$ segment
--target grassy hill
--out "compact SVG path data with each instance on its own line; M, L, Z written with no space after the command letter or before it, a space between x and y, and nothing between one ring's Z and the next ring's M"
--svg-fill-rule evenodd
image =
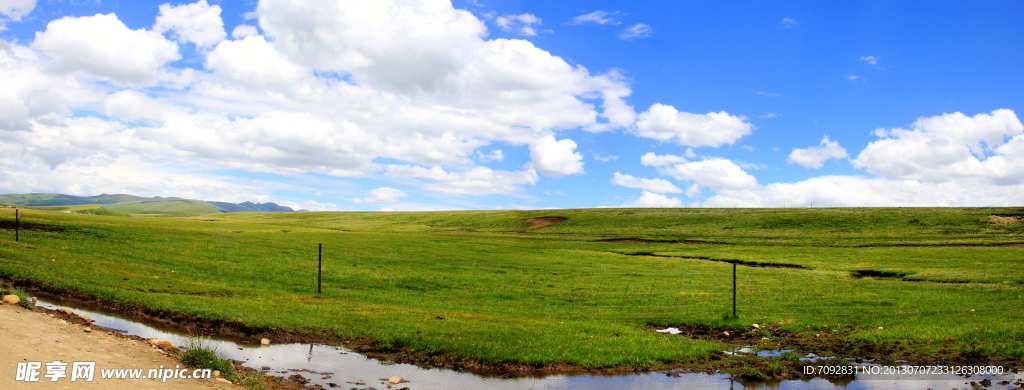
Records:
M81 214L154 216L165 215L191 215L236 212L253 212L262 211L267 212L294 211L289 208L270 203L263 204L248 202L237 204L225 202L211 202L173 197L167 198L156 197L150 198L124 194L105 194L85 197L47 193L33 193L31 194L10 194L0 195L0 204L16 205L55 211L65 211Z

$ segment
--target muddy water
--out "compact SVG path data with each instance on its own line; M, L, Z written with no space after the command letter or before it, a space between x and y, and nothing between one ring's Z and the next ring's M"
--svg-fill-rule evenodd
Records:
M510 378L490 377L444 369L424 369L408 364L393 364L369 358L341 347L315 344L279 344L263 347L240 341L211 339L209 344L228 358L245 362L246 366L258 369L267 368L279 376L302 375L312 383L328 388L349 389L386 388L386 384L380 380L396 375L411 381L402 385L414 390L443 389L507 389L511 390L626 389L775 389L783 390L814 389L882 390L887 389L937 389L971 388L967 382L990 379L994 385L989 389L1006 389L1012 387L996 385L999 381L1021 379L1024 375L977 376L967 379L954 376L943 377L933 380L898 380L869 378L833 383L821 378L804 381L786 381L770 383L742 383L731 381L728 375L680 374L676 378L660 372L612 376L590 375L556 375L541 377ZM119 317L112 313L102 313L70 306L65 306L39 300L39 305L51 309L68 308L91 317L96 325L120 330L124 333L149 338L166 339L177 345L184 345L188 337L167 329L163 329Z

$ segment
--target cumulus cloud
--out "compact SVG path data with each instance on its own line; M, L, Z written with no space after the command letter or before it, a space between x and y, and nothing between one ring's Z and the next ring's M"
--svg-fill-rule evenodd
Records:
M673 165L669 167L660 168L660 172L671 176L681 181L689 181L709 188L717 193L736 190L749 189L758 187L757 179L744 171L741 167L727 159L719 158L710 158L705 160Z
M538 140L530 145L530 153L531 161L528 165L528 167L537 171L546 176L554 178L560 178L566 175L577 174L583 173L583 154L574 151L576 148L576 143L569 139L558 140L557 142L553 136L548 136Z
M790 155L788 156L787 161L791 163L795 163L808 168L821 168L826 160L835 158L836 159L845 158L849 157L847 151L839 145L837 141L830 141L826 135L821 141L818 147L809 147L805 149L794 148Z
M401 198L409 196L406 193L400 190L388 187L383 187L367 191L368 196L364 198L354 198L351 200L355 203L393 203L398 202Z
M705 114L695 114L684 112L680 112L671 106L656 103L646 111L638 115L634 131L638 136L655 139L661 141L674 141L681 145L692 146L712 146L716 147L725 144L731 144L740 138L751 133L755 126L745 121L747 117L730 115L724 111Z
M601 25L608 24L619 24L621 23L614 18L621 12L615 11L610 13L602 10L598 10L586 14L582 14L575 17L570 20L569 24L576 25L590 23Z
M204 0L195 3L172 6L168 3L159 6L159 14L152 29L159 33L170 32L181 42L192 42L198 47L207 48L215 45L226 38L223 22L220 15L222 10L219 5L210 5Z
M481 162L502 161L504 158L504 153L500 150L495 149L491 153L485 154L481 153L483 152L477 151L478 158Z
M159 80L162 68L166 63L180 58L177 44L166 39L158 33L145 30L129 30L114 14L98 15L78 18L66 17L50 22L45 31L37 34L32 47L40 50L52 59L46 64L49 69L62 73L82 72L123 85L139 86L152 84Z
M36 0L2 0L0 3L0 14L14 21L21 21L22 17L30 13L34 8L36 4ZM3 26L3 20L0 18L0 26Z
M128 122L140 120L147 120L165 122L182 117L190 113L188 109L153 98L134 90L122 90L106 96L103 102L106 115Z
M101 93L96 92L84 86L72 77L49 74L40 70L43 60L38 57L35 51L23 46L9 44L0 39L0 82L3 86L0 90L0 130L10 130L31 131L32 121L47 120L51 121L70 114L70 105L93 101L102 97Z
M541 24L541 19L531 14L530 13L515 15L511 14L497 17L495 20L497 26L504 31L512 32L516 32L521 35L526 36L534 36L538 34L534 26Z
M688 162L685 157L670 154L662 155L658 155L653 152L648 152L641 157L641 164L647 166L661 166Z
M676 208L684 206L681 199L669 197L665 195L651 192L645 190L639 198L626 202L622 207L653 208Z
M269 88L281 91L289 89L305 77L312 78L312 73L307 69L295 64L279 53L263 36L256 35L246 37L240 40L221 42L212 52L207 55L206 66L220 76L246 88L259 89L264 90Z
M623 30L620 34L620 39L625 40L629 40L637 38L651 37L653 30L649 25L638 23L627 28Z
M484 167L477 167L465 172L447 172L443 168L436 166L429 168L407 165L389 165L386 171L387 175L395 177L405 177L429 179L436 182L426 184L424 188L436 191L454 194L484 195L493 194L514 194L522 191L522 185L535 184L538 178L535 170L514 171L497 171Z
M908 128L879 129L874 132L880 139L869 144L853 161L854 165L877 175L891 179L909 179L938 183L962 179L982 179L995 184L1019 184L1024 182L1024 126L1012 110L1002 109L969 117L960 112L919 119Z
M218 6L205 2L160 7L152 30L130 30L113 14L53 20L28 47L2 42L0 54L0 126L4 131L0 144L5 150L0 169L13 173L24 160L61 174L37 176L79 185L77 191L109 188L108 184L131 176L101 168L110 161L183 170L230 168L287 175L311 173L352 177L381 171L374 159L395 160L387 172L393 180L453 194L505 194L519 196L542 175L553 178L585 173L576 143L558 132L570 129L602 131L633 127L638 115L625 99L632 93L628 81L617 69L596 75L522 39L487 39L487 26L475 16L446 2L420 2L308 0L303 2L263 0L247 19L257 19L259 27L240 25L227 40ZM172 181L152 181L129 189L179 186L202 200L221 192L254 201L252 187L241 185L210 186L214 176L203 176L191 183L181 174ZM501 171L475 165L503 159L508 152L480 150L499 141L529 152L530 161L523 170ZM179 43L194 42L206 60L194 69L177 65ZM48 184L29 179L21 191L52 190Z
M258 29L254 26L248 25L238 25L233 29L231 34L232 38L236 39L240 39L251 36L259 35Z
M280 203L280 205L292 208L292 209L297 211L301 210L310 211L344 211L346 208L331 203L323 202L319 202L312 200L307 200L307 201L300 203L292 201L285 201Z
M871 65L877 65L878 61L878 58L873 56L863 56L859 58L865 62Z
M855 166L865 169L877 177L849 176L821 176L793 183L774 183L765 185L719 186L714 196L706 200L703 204L732 204L742 207L799 207L818 206L869 207L898 206L999 206L1018 205L1024 202L1024 157L1024 126L1012 110L1002 109L969 117L960 113L946 114L919 119L908 128L879 129L874 132L880 139L869 144L853 161Z
M638 178L631 175L615 172L611 182L612 184L631 188L636 188L658 193L682 193L683 191L679 188L666 180L660 179L656 179Z
M798 24L798 22L788 17L784 17L780 23L783 27L788 28L789 28Z

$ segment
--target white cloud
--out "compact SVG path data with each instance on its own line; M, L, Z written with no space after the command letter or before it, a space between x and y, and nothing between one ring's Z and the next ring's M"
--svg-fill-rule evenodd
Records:
M106 114L111 117L115 117L128 122L139 120L153 120L164 122L179 118L189 114L189 110L185 108L154 99L140 92L132 90L122 90L109 95L103 101Z
M982 113L970 118L960 112L919 119L908 129L880 129L875 132L881 139L870 143L853 161L855 166L867 169L871 173L890 179L909 179L938 183L963 179L979 179L995 184L1024 184L1024 126L1012 110L999 109L988 114Z
M863 78L859 77L861 76L853 75L849 75L845 77L847 78L846 79L850 81L856 81L860 80L863 81Z
M129 30L114 14L98 15L78 18L66 17L50 22L44 32L37 34L32 46L53 59L46 65L50 69L62 73L84 72L123 85L151 85L159 79L162 68L166 63L180 58L177 44L166 39L158 33L145 30Z
M709 188L717 193L728 191L757 188L758 186L757 179L747 173L739 166L727 159L717 158L710 158L705 160L673 165L659 169L660 173L669 175L681 181L690 181Z
M731 204L743 207L820 207L825 206L862 207L895 206L1006 206L1024 204L1024 127L1013 111L1001 109L971 117L958 113L921 118L908 129L879 129L874 132L882 139L868 145L853 162L855 166L865 169L879 177L841 176L821 176L794 183L774 183L762 186L719 186L715 195L702 204Z
M101 98L102 94L90 90L72 77L48 74L40 70L43 60L39 59L36 52L24 46L12 45L5 41L0 40L0 107L0 130L11 130L30 131L32 127L31 121L47 120L51 121L71 114L70 105L91 101Z
M240 39L251 36L259 35L258 29L254 26L246 25L237 25L233 30L231 34L232 38L236 39Z
M642 193L641 197L634 200L628 201L622 207L653 208L676 208L684 206L682 202L679 198L671 198L662 194L653 193L645 190Z
M638 23L623 30L620 34L620 39L625 40L632 40L630 39L649 37L652 35L653 31L649 25Z
M974 206L985 205L1000 206L1019 205L1024 203L1024 185L996 186L977 180L969 179L939 183L932 183L913 180L897 180L851 176L822 176L794 183L773 183L760 188L721 193L706 200L703 204L733 204L739 207L819 207L835 206L840 207L891 207L895 206L924 207Z
M248 88L264 90L268 88L283 91L293 88L302 78L312 78L313 74L306 69L293 63L278 52L263 36L256 35L246 37L241 40L221 42L214 50L207 55L206 67L212 70L218 75L239 85Z
M588 23L592 23L600 25L609 24L619 24L621 23L614 18L621 12L615 11L610 13L602 10L598 10L589 13L576 16L570 20L569 24L576 25Z
M639 136L664 141L675 140L679 145L694 146L719 146L723 144L731 144L740 138L751 133L755 126L745 121L747 117L739 116L733 116L723 111L717 113L713 112L701 115L678 111L672 106L656 103L650 107L648 111L639 114L634 131Z
M636 188L658 193L682 193L683 191L679 188L666 180L660 179L637 178L628 174L622 174L615 172L611 182L612 184L631 188Z
M849 157L847 151L839 145L837 141L830 141L826 135L821 141L818 147L809 147L805 149L794 148L790 155L788 156L787 161L791 163L796 163L807 168L821 168L826 160L835 158L836 159L845 158Z
M773 118L781 116L776 113L770 112L768 113L766 113L759 116L762 118Z
M592 157L596 160L603 162L616 161L619 157L620 156L609 155L605 155L601 153L591 151L592 155Z
M478 150L477 153L478 158L481 162L502 161L504 158L504 153L500 150L496 149L486 155Z
M377 189L366 191L370 196L363 198L353 198L351 202L358 203L393 203L398 202L400 198L409 196L406 193L400 190L388 187L382 187Z
M344 211L346 208L330 203L323 203L312 200L310 200L300 203L292 201L285 201L278 204L291 208L297 211L301 210L312 211Z
M227 38L221 16L221 7L217 5L210 6L205 0L201 0L195 3L179 5L173 7L166 3L159 6L159 14L156 19L153 30L160 33L171 32L176 36L180 42L193 42L197 47L208 48Z
M757 93L758 95L762 95L768 97L777 97L782 95L778 93L767 93L762 91L758 91Z
M877 65L878 63L878 58L873 56L863 56L859 58L865 62L871 65Z
M502 16L496 18L495 22L498 27L504 31L512 32L516 32L524 36L533 36L537 35L537 32L533 25L540 25L542 21L532 14L527 13L516 15L511 14Z
M786 18L783 18L781 22L780 22L783 27L788 28L794 26L799 23L788 17L784 17Z
M641 164L647 166L661 166L688 162L685 157L670 154L662 155L658 155L653 152L648 152L641 157Z
M528 165L528 168L534 169L544 175L553 178L560 178L566 175L577 174L583 173L583 155L574 151L576 148L576 143L569 139L564 139L557 142L553 136L547 136L536 141L530 144L530 153L531 161Z
M22 17L29 14L34 8L36 4L36 0L0 0L0 14L14 21L21 21ZM4 26L1 19L0 21L0 27Z
M389 165L386 171L388 176L399 177L406 177L430 179L437 182L424 185L426 189L454 194L484 195L491 194L514 194L522 191L522 185L534 184L539 180L535 170L515 171L497 171L484 167L477 167L465 172L447 172L442 168L435 166L429 169L417 166L403 165Z

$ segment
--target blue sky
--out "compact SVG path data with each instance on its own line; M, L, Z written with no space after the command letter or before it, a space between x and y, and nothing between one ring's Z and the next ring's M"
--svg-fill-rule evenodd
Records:
M0 0L0 191L7 193L52 192L82 195L121 193L227 201L269 201L309 210L420 210L525 208L640 207L980 206L1024 204L1024 128L1020 120L1024 81L1024 3L1010 1L968 5L950 2L803 2L687 4L683 2L399 1L364 2L275 0L197 3Z

